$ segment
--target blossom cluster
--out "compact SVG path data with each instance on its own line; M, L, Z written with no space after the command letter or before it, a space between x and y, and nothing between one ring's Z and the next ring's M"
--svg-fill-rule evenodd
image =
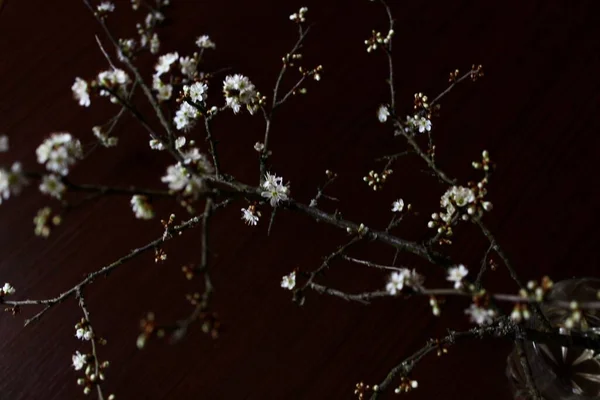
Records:
M254 86L247 77L236 73L235 75L226 77L223 84L223 91L225 98L226 106L232 109L236 114L240 111L241 107L245 105L250 114L254 114L258 107L258 103L259 95L256 91Z
M152 219L154 216L154 212L151 206L148 202L148 197L141 195L133 195L130 201L131 206L136 218L141 219Z
M11 295L15 293L16 291L14 287L9 283L5 283L0 289L0 297L6 296L7 295Z
M0 205L4 199L5 200L9 199L11 194L15 195L19 195L23 188L28 182L22 170L22 166L18 161L12 164L10 171L0 167Z
M36 151L38 162L45 165L48 171L55 172L63 176L67 175L69 171L69 167L73 165L77 160L83 158L83 153L81 144L79 140L74 138L70 133L54 133L39 146Z
M422 285L424 281L424 277L418 273L417 273L415 269L411 270L404 268L399 268L398 270L391 273L386 287L386 291L391 295L395 295L402 291L404 287L411 287L419 289Z

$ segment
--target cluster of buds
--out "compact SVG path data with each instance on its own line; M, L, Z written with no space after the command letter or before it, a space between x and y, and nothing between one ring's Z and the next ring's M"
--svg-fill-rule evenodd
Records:
M368 392L372 390L373 391L377 391L379 386L375 385L374 385L372 389L370 385L367 385L363 382L361 381L355 385L355 389L354 393L357 397L360 400L364 400Z
M439 316L441 313L438 300L435 296L430 296L429 303L432 308L432 312L434 316Z
M139 349L143 349L148 339L154 336L161 338L164 337L165 333L164 330L157 327L155 321L155 316L153 312L148 312L145 318L140 319L140 324L141 332L136 341L136 345Z
M355 233L359 235L360 236L366 235L368 233L369 229L370 228L366 227L362 222L357 229L355 232L351 227L347 227L346 230L348 234L352 234Z
M49 236L51 231L51 224L55 226L60 224L62 220L60 215L51 216L52 211L50 207L45 207L40 209L36 215L33 220L35 226L34 230L35 236L40 236L45 238Z
M379 32L372 30L372 36L368 39L364 41L367 46L367 52L371 53L370 52L375 50L381 45L388 46L394 34L394 30L389 30L385 37Z
M88 359L87 366L85 370L85 376L77 379L77 383L79 386L83 386L83 393L86 395L91 394L93 385L99 385L101 381L105 380L104 370L108 368L110 364L107 360L103 362L98 364L98 371L96 372L95 368L89 359L94 357L91 355L84 356ZM112 394L106 399L110 400L114 400L115 398L114 394Z
M472 163L472 167L477 170L483 170L486 174L492 171L494 166L494 165L491 161L489 156L489 152L485 149L482 153L482 160L481 162L477 162L475 161Z
M393 391L397 394L404 393L406 393L418 387L418 383L416 380L412 380L406 377L402 377L400 385Z
M161 223L164 229L164 231L162 239L164 241L171 237L171 230L175 220L175 214L170 214L169 219L165 221L161 219Z
M200 313L199 318L202 322L201 330L205 333L210 335L213 339L217 339L219 335L220 326L221 324L217 313L202 312L204 313Z
M318 65L318 66L311 70L306 70L301 66L299 67L299 71L303 76L307 77L311 77L316 81L320 81L323 68L322 65Z
M467 221L474 217L481 217L484 211L488 212L492 210L493 206L491 202L484 200L487 193L486 186L488 182L487 178L483 178L479 183L469 182L467 187L459 186L454 186L448 189L441 198L440 203L441 207L445 209L444 212L431 214L431 219L428 223L428 228L437 228L438 233L448 237L452 236L452 226L457 220L461 219Z
M294 13L289 16L289 19L294 22L299 24L306 21L305 16L308 10L307 7L301 7L297 13Z
M428 102L428 97L422 93L420 92L414 94L414 110L418 111L429 110L430 106Z
M514 307L512 312L511 313L510 317L515 323L519 323L524 320L529 320L531 316L531 314L528 308L527 304L517 303Z
M294 67L294 61L298 61L302 59L302 54L300 53L289 53L282 57L282 63L286 66Z
M483 77L484 73L483 72L483 68L481 64L477 65L473 64L471 69L471 73L470 75L471 79L473 82L477 80L479 78Z
M448 353L448 345L447 345L443 343L438 339L432 339L430 343L436 347L437 347L437 349L436 353L438 357Z
M449 82L452 83L456 83L456 82L459 77L459 70L457 69L453 70L455 71L450 72L449 77Z
M584 319L582 322L582 313L580 309L577 301L570 301L569 307L570 315L566 318L564 323L564 327L568 329L572 329L577 326L580 326L580 323L584 322Z
M196 271L196 268L194 264L187 264L183 266L182 267L182 271L184 275L187 280L191 280L195 275Z
M156 248L155 251L155 260L154 258L155 263L158 263L166 261L167 257L167 255L165 251L161 248Z
M553 287L553 282L548 276L544 276L539 284L536 281L532 280L528 282L525 289L521 289L519 292L520 297L527 299L531 301L540 302L544 301L547 294Z
M372 170L369 172L367 176L363 177L363 181L367 182L368 185L371 186L374 191L380 190L387 179L393 172L391 169L387 169L379 174Z

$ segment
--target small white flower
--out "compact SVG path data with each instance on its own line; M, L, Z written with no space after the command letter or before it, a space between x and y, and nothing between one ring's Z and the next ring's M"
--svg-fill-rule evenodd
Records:
M9 283L5 283L1 290L2 290L4 296L5 295L10 295L15 293L16 291L14 287Z
M7 152L9 149L9 140L8 136L4 135L1 135L0 138L0 152Z
M87 358L86 355L81 354L79 351L75 351L77 352L72 356L72 366L73 366L75 370L80 370L84 367L87 362Z
M99 95L109 97L111 102L115 103L119 102L118 98L114 96L111 92L116 92L116 95L121 98L125 98L128 96L127 87L131 80L125 71L115 68L110 70L100 72L97 77L97 84L101 87L99 91Z
M91 103L88 88L88 83L84 80L78 77L77 76L75 82L72 86L72 90L74 98L78 101L80 106L89 107Z
M254 146L254 150L255 150L260 153L261 152L264 150L264 144L259 142L256 142Z
M175 141L175 148L177 149L181 149L186 143L186 138L183 136L179 136Z
M153 75L153 88L157 93L157 100L161 101L165 101L170 99L172 95L173 87L171 84L167 84L163 83L158 74Z
M381 105L378 110L377 113L378 120L382 123L385 123L387 120L390 114L389 110L388 110L387 106L383 105Z
M183 89L185 95L189 96L192 101L199 103L203 102L207 99L207 95L208 87L205 83L201 82L197 82L189 86L184 86Z
M154 218L154 212L151 206L148 202L147 196L139 195L133 195L130 202L132 209L135 214L136 218L148 220Z
M168 53L159 57L158 62L155 66L156 75L159 76L165 73L169 72L171 64L175 63L179 58L177 51L172 53Z
M113 12L115 8L114 4L110 2L106 1L104 1L97 6L97 11L102 14L102 13Z
M392 203L392 212L402 212L405 204L403 199L398 199Z
M15 162L12 166L10 171L0 168L0 205L4 199L9 199L11 194L16 195L20 194L22 189L28 182L28 181L22 171L21 163Z
M191 196L196 199L198 195L204 188L204 180L199 176L192 175L187 171L186 167L180 163L169 166L167 169L167 174L161 178L162 182L167 183L171 191L183 191L184 196ZM191 164L187 168L194 168L199 175L205 175L210 174L214 171L212 166L205 156L194 151L194 155L193 157L187 154L182 155L190 160L186 160Z
M262 185L264 190L261 192L261 196L269 200L271 206L275 208L280 201L284 201L288 199L289 189L288 185L283 185L283 178L267 173L265 176L265 180Z
M246 105L249 112L253 114L256 108L254 104L256 100L256 94L255 87L248 78L239 74L231 76L227 76L224 81L223 87L223 91L225 98L226 106L232 109L234 113L238 113L242 105Z
M283 277L281 283L281 287L289 290L293 290L295 286L296 282L296 274L295 272L291 272L290 274Z
M298 23L305 22L305 15L308 10L307 7L301 7L298 13L294 13L289 16L289 19L294 22Z
M160 46L160 41L158 36L157 33L154 33L150 41L150 51L152 54L156 54L159 52Z
M188 56L184 57L180 57L179 61L181 69L181 73L186 76L190 79L194 79L193 78L196 73L197 69L197 61L195 57L191 57Z
M256 226L259 220L259 216L257 212L255 210L253 206L249 206L247 209L243 208L241 209L242 213L242 217L241 217L244 222L249 225Z
M59 177L54 174L51 174L43 176L42 181L39 187L39 189L42 193L50 195L50 196L60 200L62 196L66 189L66 187Z
M468 269L463 265L461 264L456 266L449 268L448 273L447 280L454 283L454 289L458 289L462 287L462 279L468 275Z
M431 130L432 124L430 120L424 117L420 117L415 116L415 120L419 133L430 132Z
M490 309L486 309L478 306L472 303L469 308L464 311L470 317L470 321L479 325L488 325L492 323L494 318L496 314L494 310Z
M88 341L92 339L93 335L93 334L92 330L88 327L82 328L84 327L79 327L78 329L76 326L76 331L75 335L77 339L84 340Z
M204 49L215 49L216 47L215 43L211 41L211 40L208 35L203 35L199 37L198 37L195 43L199 48Z
M406 279L410 271L406 269L403 269L399 271L395 271L390 274L389 280L386 286L386 291L392 295L396 295L400 291L402 290L405 284Z

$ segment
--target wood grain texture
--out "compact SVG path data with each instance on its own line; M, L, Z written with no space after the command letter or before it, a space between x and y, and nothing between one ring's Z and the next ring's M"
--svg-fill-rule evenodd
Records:
M463 182L478 177L469 166L485 147L498 166L488 194L496 209L485 219L526 281L548 273L555 280L598 273L598 172L600 60L599 17L597 1L390 1L397 23L394 46L399 109L410 112L415 91L433 95L446 88L448 71L483 63L486 76L476 84L465 83L443 100L441 117L433 121L440 165ZM216 214L211 230L211 264L216 291L213 306L225 326L219 340L211 340L196 327L181 344L152 343L141 352L134 347L140 318L150 309L165 323L185 316L190 311L184 297L200 283L185 281L179 267L199 257L199 230L165 247L170 259L156 266L151 255L140 257L86 290L87 303L98 331L109 340L99 354L112 362L105 387L122 399L349 399L357 382L381 382L388 370L431 338L445 334L445 329L469 326L462 314L467 302L450 302L439 319L432 317L426 299L387 299L365 306L309 293L305 306L299 308L279 286L281 276L295 268L314 269L326 255L347 240L343 233L295 214L280 213L268 238L265 224L252 230L241 223L237 206ZM306 65L324 65L323 82L308 87L308 94L287 104L273 122L273 170L291 181L293 197L308 202L329 168L341 176L329 193L342 200L339 204L321 203L330 212L338 208L346 218L373 226L386 226L392 201L401 196L414 205L422 217L409 219L397 232L417 241L427 233L426 216L435 210L444 188L422 171L426 166L411 157L399 163L384 190L373 194L362 181L377 157L406 149L375 119L375 110L387 97L382 54L367 54L363 43L373 29L385 30L385 16L379 6L366 1L244 2L228 0L220 2L174 0L162 33L164 51L192 52L195 36L207 33L217 44L217 51L208 56L208 68L232 67L232 71L247 74L261 91L269 94L283 55L295 40L295 29L286 16L305 4L315 25L304 51ZM93 39L101 31L80 1L7 1L0 16L0 131L10 135L11 153L0 155L3 165L19 159L27 169L37 169L34 148L52 131L70 131L87 144L93 141L91 126L110 118L117 110L99 99L90 109L79 108L69 90L76 76L88 78L107 66ZM109 197L72 212L46 241L33 236L32 217L48 201L31 188L0 206L0 279L15 285L18 299L54 296L97 269L161 234L160 223L135 221L126 198ZM0 400L83 398L70 365L71 354L85 345L75 339L73 326L81 316L74 299L54 308L39 322L23 330L21 321L35 310L25 309L22 317L0 316ZM504 370L510 342L483 341L455 346L447 356L427 358L413 373L420 385L410 399L510 399ZM162 188L159 178L171 160L148 149L146 134L128 117L117 131L121 145L114 150L99 150L72 170L72 179L77 182ZM224 170L247 183L257 182L258 164L251 146L261 139L262 119L239 116L219 119L214 123ZM347 291L382 288L386 276L339 262L334 264L323 281ZM474 228L460 228L451 256L475 268L487 246ZM127 11L110 16L109 23L119 37L135 36L134 15ZM364 244L353 254L389 263L394 251L376 244ZM502 267L483 281L489 288L516 290ZM440 271L407 257L401 261L421 269L432 283L444 281ZM164 217L177 208L165 201L156 201L157 214ZM148 79L154 60L145 56L139 60ZM117 1L117 8L126 9L129 2ZM216 84L209 96L220 95Z

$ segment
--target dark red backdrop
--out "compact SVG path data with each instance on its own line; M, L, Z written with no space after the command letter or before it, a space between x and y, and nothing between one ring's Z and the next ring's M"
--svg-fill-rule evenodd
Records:
M443 101L441 117L433 121L440 165L463 181L478 177L469 167L485 147L499 166L488 191L495 208L486 219L525 280L548 274L555 279L594 274L598 265L598 202L597 165L600 119L597 115L600 64L599 15L595 2L531 1L486 2L468 0L431 2L390 2L398 22L394 45L399 107L409 113L413 94L419 90L433 96L446 86L448 71L483 63L486 75L481 82L464 84ZM365 306L309 293L305 307L299 308L279 286L280 278L295 268L314 269L324 256L346 240L344 234L301 216L281 212L268 238L265 223L255 229L243 226L237 205L216 215L211 233L212 271L216 291L213 306L225 325L219 340L212 340L195 328L179 346L152 343L140 353L135 346L139 318L151 309L165 323L185 316L190 310L183 297L199 284L182 279L180 264L198 259L199 231L166 246L169 260L156 266L148 253L85 290L96 329L109 340L99 354L112 362L105 387L122 399L350 399L356 382L381 382L388 370L430 338L443 335L446 327L457 329L469 326L462 314L466 302L453 302L444 309L442 318L432 318L426 299L387 299ZM388 222L391 201L403 196L422 216L410 219L397 232L417 241L427 233L425 222L445 189L427 175L416 158L398 163L384 191L372 193L360 179L375 167L375 157L404 150L404 144L376 121L375 110L386 98L383 54L367 54L363 42L373 29L385 30L383 9L369 1L219 2L174 0L162 33L164 51L192 52L195 36L208 33L217 44L217 51L207 57L210 69L226 66L249 76L262 92L269 94L282 56L295 40L295 30L287 15L306 4L309 20L316 23L303 52L308 66L323 64L323 80L283 108L274 123L272 170L290 180L294 198L308 202L327 168L341 175L329 193L341 199L340 204L320 203L328 212L339 208L346 218L378 227ZM0 131L10 135L11 153L2 156L2 165L20 159L29 170L37 168L34 149L49 132L68 130L87 143L92 143L91 127L112 115L116 109L97 100L89 110L78 107L69 90L76 76L90 78L106 65L93 37L101 31L80 1L6 1L0 17ZM32 219L38 209L49 202L32 187L0 207L0 280L15 284L18 299L51 297L70 287L84 276L161 234L160 223L134 220L126 198L109 197L72 212L46 241L33 235ZM70 358L75 349L87 349L73 335L80 313L73 299L53 309L41 321L23 330L21 321L35 311L27 308L21 317L2 316L0 328L0 399L80 399ZM420 385L410 398L509 399L503 364L511 343L484 341L456 346L446 357L426 359L413 373ZM122 143L115 150L99 150L75 168L71 177L78 182L162 187L159 179L170 159L147 148L147 137L129 117L117 131ZM249 183L257 182L257 165L252 145L261 138L262 118L230 117L217 119L215 126L225 171ZM336 262L324 282L346 290L374 290L385 285L385 275ZM475 269L486 246L474 228L461 228L452 256ZM126 11L111 16L108 23L120 37L135 36L133 15ZM370 243L353 253L390 263L393 251ZM485 280L493 289L516 290L501 268ZM158 214L164 217L177 208L167 202L156 202ZM420 270L434 281L441 280L439 270L424 265ZM140 60L148 77L153 60L146 56ZM128 1L117 1L117 9L128 9Z

